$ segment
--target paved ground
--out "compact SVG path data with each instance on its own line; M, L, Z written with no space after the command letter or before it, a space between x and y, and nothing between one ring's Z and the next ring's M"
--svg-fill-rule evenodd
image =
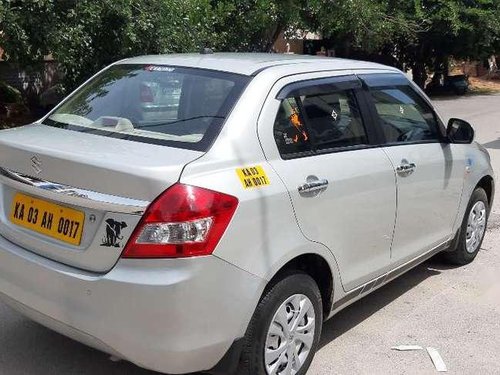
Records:
M314 360L308 375L359 374L432 374L436 372L426 352L397 352L389 350L393 345L414 344L438 348L451 374L500 374L500 366L498 362L500 355L500 194L498 194L492 213L489 228L482 249L474 263L465 267L451 268L437 259L432 259L348 308L326 323L321 348ZM500 96L478 96L456 99L435 101L443 117L458 117L470 121L476 129L476 139L487 147L491 154L496 174L500 177Z
M437 260L432 260L420 266L340 313L325 325L321 347L307 375L362 374L435 374L433 365L425 352L395 352L390 350L391 345L414 344L434 347L438 349L452 374L500 374L500 268L500 194L497 195L489 231L483 245L483 250L473 264L459 268L451 268ZM50 331L24 318L0 303L0 375L78 374L109 375L119 374L142 375L154 375L127 362L113 363L103 354ZM463 118L472 122L477 130L477 139L490 150L497 175L500 176L500 96L480 96L436 102L443 115Z

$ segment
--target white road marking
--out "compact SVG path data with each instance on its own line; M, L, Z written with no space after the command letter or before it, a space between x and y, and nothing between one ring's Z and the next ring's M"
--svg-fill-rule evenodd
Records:
M427 351L435 367L438 372L447 372L447 368L441 356L437 350L437 349L430 347L426 347Z
M424 349L420 346L416 345L401 345L397 346L391 347L391 350L404 351L411 351L418 350L422 350Z

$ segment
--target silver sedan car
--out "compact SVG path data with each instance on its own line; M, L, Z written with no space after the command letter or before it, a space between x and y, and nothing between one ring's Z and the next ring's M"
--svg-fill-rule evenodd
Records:
M216 374L261 375L305 374L318 347L323 320L441 251L452 263L465 264L476 258L484 236L494 191L494 180L488 152L473 140L474 131L467 122L453 118L446 127L427 97L397 69L371 63L327 58L262 54L201 54L149 56L121 60L95 75L39 122L0 133L0 298L15 309L38 322L76 340L148 369L175 374L204 371Z

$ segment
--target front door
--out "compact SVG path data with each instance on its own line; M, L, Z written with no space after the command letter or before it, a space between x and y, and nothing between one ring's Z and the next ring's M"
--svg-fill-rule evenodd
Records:
M300 228L308 239L324 244L332 251L338 263L344 288L350 290L382 274L390 263L390 249L395 221L396 195L394 172L388 157L382 149L372 146L370 129L365 128L358 93L362 86L354 75L334 78L308 81L287 85L265 105L259 121L259 133L268 161L282 179L289 192Z
M397 219L392 250L393 263L401 264L445 242L453 235L452 230L457 214L462 192L465 169L465 156L462 148L445 142L438 118L432 108L420 94L403 77L390 80L372 79L365 75L364 80L370 87L370 95L375 115L385 137L384 151L389 157L395 168L398 188L398 202Z

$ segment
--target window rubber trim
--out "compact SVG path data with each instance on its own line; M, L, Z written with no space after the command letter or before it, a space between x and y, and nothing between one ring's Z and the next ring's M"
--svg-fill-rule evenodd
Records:
M290 160L313 156L352 151L370 149L375 147L379 147L380 139L379 131L370 126L371 120L371 114L366 95L362 93L365 90L359 78L353 74L350 75L313 79L290 84L281 89L275 99L282 101L287 98L293 97L296 101L301 112L301 116L304 122L304 127L308 133L310 140L311 150L295 153L283 154L277 146L278 151L282 160ZM314 136L310 130L310 120L307 116L300 100L300 96L305 95L317 95L326 94L338 91L348 91L352 91L357 104L364 130L368 140L368 144L362 144L350 146L339 146L318 150Z
M331 93L333 91L357 89L362 87L361 81L353 74L348 75L314 79L313 79L292 83L282 88L276 96L276 99L280 101L290 97L297 97L311 95L318 95Z

